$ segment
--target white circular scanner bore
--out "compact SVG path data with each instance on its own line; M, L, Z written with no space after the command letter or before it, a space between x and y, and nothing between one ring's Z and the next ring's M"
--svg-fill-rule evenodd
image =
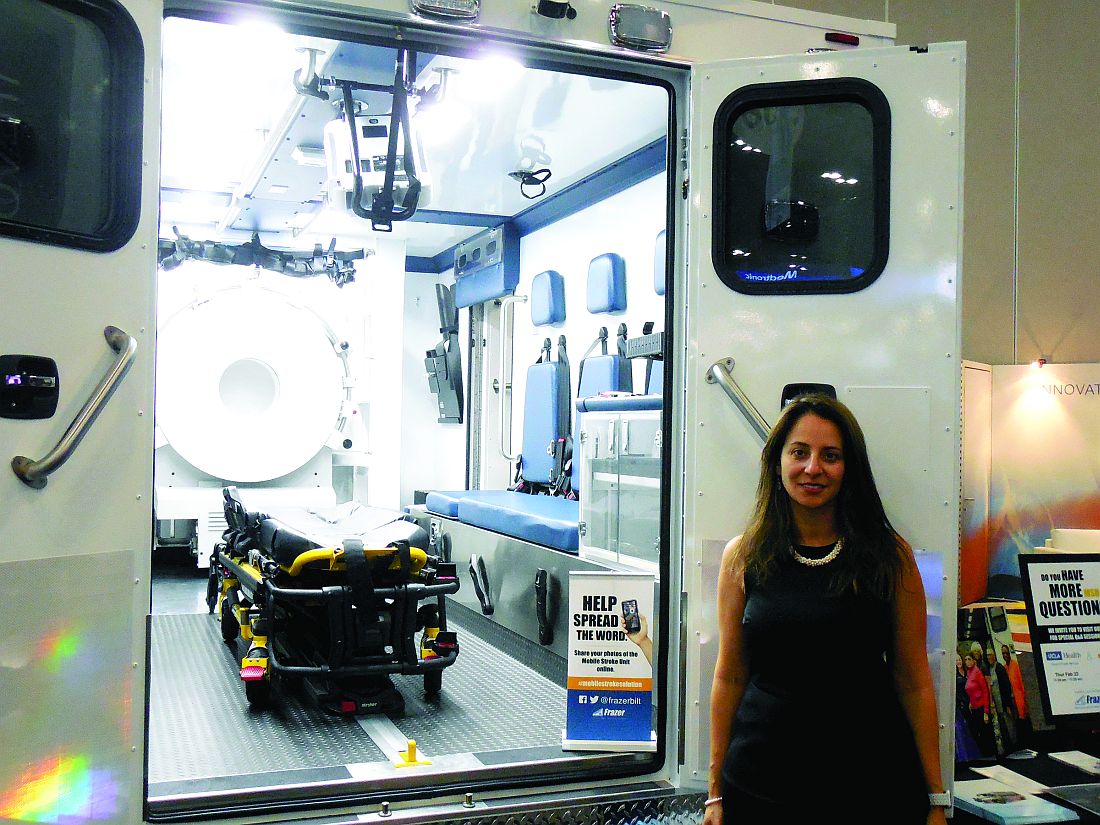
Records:
M259 286L225 290L175 313L158 331L156 414L160 430L182 459L217 479L240 482L268 481L289 474L309 461L324 446L336 424L343 399L343 366L320 318L277 293Z
M255 358L245 358L230 364L223 373L219 385L219 391L225 411L230 414L248 417L260 416L273 406L279 396L279 381L277 376L269 365Z

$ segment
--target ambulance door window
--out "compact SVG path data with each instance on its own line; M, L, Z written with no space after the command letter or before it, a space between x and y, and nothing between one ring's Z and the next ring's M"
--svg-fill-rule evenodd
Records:
M851 78L797 83L762 84L746 87L731 95L718 110L715 121L713 179L715 226L712 255L717 274L726 285L739 292L761 294L854 292L872 283L884 269L888 253L890 113L885 96L869 82Z
M85 0L79 4L60 0L5 0L0 45L3 62L0 72L0 234L47 243L99 251L119 249L135 232L139 213L143 51L138 29L126 11L112 0Z

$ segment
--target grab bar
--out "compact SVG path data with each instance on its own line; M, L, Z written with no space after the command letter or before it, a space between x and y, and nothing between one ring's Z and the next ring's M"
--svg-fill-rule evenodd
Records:
M717 383L726 393L761 439L766 442L771 428L766 421L734 380L731 373L735 363L733 358L727 357L716 362L709 368L706 374L706 382L712 384Z
M513 358L512 360L512 331L506 319L510 322L514 321L514 308L509 315L508 311L516 303L524 303L528 300L527 296L512 295L501 299L500 324L500 353L497 386L498 397L499 447L502 456L512 462L518 458L518 454L511 454L511 407ZM507 391L507 404L505 397ZM507 423L505 418L507 412Z
M104 329L104 336L109 346L118 356L111 368L96 388L55 446L45 457L38 461L22 456L17 456L12 459L11 465L14 472L24 483L33 488L40 489L46 486L48 476L58 469L69 459L96 419L130 368L137 346L137 340L115 326L109 326Z

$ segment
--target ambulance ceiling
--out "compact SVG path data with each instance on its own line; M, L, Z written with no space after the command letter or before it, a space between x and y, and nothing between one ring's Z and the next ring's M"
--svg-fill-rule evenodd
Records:
M164 30L161 198L161 237L171 238L175 229L194 240L240 243L258 231L262 244L277 249L311 248L337 237L340 248L371 244L370 222L326 203L326 168L317 164L325 126L337 116L334 103L296 93L294 75L305 76L307 47L318 50L318 74L376 84L393 84L396 55L395 49L288 34L261 24L234 26L170 17ZM657 87L530 68L488 51L477 59L419 54L416 88L431 88L446 74L446 92L441 102L414 110L411 123L424 149L427 185L414 220L394 223L392 236L405 239L409 256L434 257L496 222L502 222L666 136L667 94ZM534 200L525 197L510 171L551 169L545 194ZM369 114L389 114L390 95L371 91L354 93Z

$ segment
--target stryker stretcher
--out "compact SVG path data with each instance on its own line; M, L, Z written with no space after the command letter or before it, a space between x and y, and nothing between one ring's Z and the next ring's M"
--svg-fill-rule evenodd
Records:
M239 637L249 645L239 670L249 704L266 705L275 682L301 683L326 711L346 714L381 712L398 715L404 711L404 701L388 674L422 674L427 695L441 691L443 670L457 660L457 635L447 630L445 596L460 589L454 565L427 555L418 545L427 546L425 531L399 514L351 504L330 517L306 511L279 512L278 517L246 510L235 487L225 487L223 493L227 529L212 555L207 600L211 613L218 612L223 640L235 646Z

